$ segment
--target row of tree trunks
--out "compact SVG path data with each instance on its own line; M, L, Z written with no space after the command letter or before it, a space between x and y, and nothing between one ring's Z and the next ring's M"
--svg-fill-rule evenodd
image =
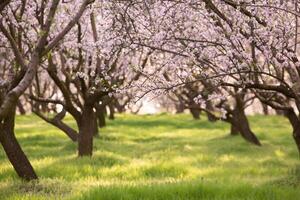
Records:
M0 141L6 154L8 158L18 175L20 177L23 179L28 181L33 180L38 178L32 166L27 157L23 151L15 136L14 130L15 118L15 109L13 109L13 110L3 121L0 125Z

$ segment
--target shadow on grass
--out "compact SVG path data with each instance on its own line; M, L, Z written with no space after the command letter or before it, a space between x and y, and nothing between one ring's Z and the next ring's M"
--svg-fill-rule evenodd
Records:
M11 200L15 199L30 200L38 200L59 199L65 199L70 195L72 188L71 186L66 184L60 180L55 180L45 179L41 181L39 181L23 182L17 179L11 184L9 184L5 186L1 186L0 189L0 199L3 200Z
M299 190L300 186L300 165L296 165L296 166L290 169L288 174L282 178L277 179L268 183L268 185L272 185L280 187L290 187L295 188ZM299 198L300 200L300 195Z
M130 120L116 120L111 122L116 128L119 127L139 128L148 129L159 127L165 127L168 129L203 129L213 129L224 128L224 124L221 122L212 123L205 120L192 120L194 119L188 120L182 120L178 119L178 120L171 119L169 120L164 118L162 119L155 119L151 118L149 119L145 119L141 116L133 120L129 119Z

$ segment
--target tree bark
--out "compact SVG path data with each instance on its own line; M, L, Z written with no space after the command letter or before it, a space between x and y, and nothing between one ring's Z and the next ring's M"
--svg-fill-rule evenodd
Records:
M114 105L112 104L108 104L109 109L110 113L109 114L109 118L110 120L114 120L115 119L114 112L115 114Z
M251 143L256 145L261 146L261 144L260 142L254 133L251 131L249 123L244 110L244 106L243 97L239 94L237 94L236 97L236 106L234 110L233 111L233 117L232 121L234 125L235 126L237 127L242 137L247 141Z
M126 112L126 108L125 108L128 103L127 101L122 104L117 100L119 99L114 99L115 104L114 105L118 113L122 113Z
M96 108L96 116L97 114L99 128L102 128L106 126L105 113L105 107L100 105L97 105Z
M177 103L179 104L175 104L176 114L179 114L184 112L185 106L181 103Z
M299 154L300 154L300 120L297 116L293 109L288 109L290 110L284 111L284 115L288 118L293 128L293 137L297 146Z
M0 141L7 156L10 162L14 168L17 173L19 177L27 181L33 180L38 178L31 164L18 142L15 136L14 129L15 119L15 109L13 109L14 111L11 112L3 121L0 125Z
M93 147L93 143L94 127L95 123L94 122L94 115L93 106L89 105L85 105L83 109L81 118L79 126L78 148L78 154L80 157L83 156L92 156Z
M92 116L93 124L93 135L97 137L99 136L99 132L98 125L97 116L95 111L93 111L93 118Z
M190 108L190 111L194 119L196 120L200 119L200 114L201 110L197 108Z
M269 110L267 105L262 103L263 111L264 116L265 115L269 115Z
M206 115L207 113L207 117L210 122L216 122L218 120L215 116L210 113L207 112Z
M211 122L216 122L218 120L212 113L214 109L210 101L209 100L206 104L206 110L212 111L210 112L206 112L208 120Z
M66 110L64 109L60 112L53 118L52 119L47 117L43 114L37 110L35 109L33 109L33 113L34 113L39 117L48 123L49 123L56 127L62 131L74 142L76 142L78 139L78 135L77 131L72 128L66 124L62 121L66 114Z
M26 113L26 111L22 103L21 102L20 98L17 102L17 106L18 110L21 115L25 115Z
M63 122L59 120L53 120L55 121L51 122L50 123L55 126L61 130L74 142L76 142L78 139L78 135L76 131Z
M235 136L240 134L240 133L237 127L232 123L231 124L231 130L230 135Z

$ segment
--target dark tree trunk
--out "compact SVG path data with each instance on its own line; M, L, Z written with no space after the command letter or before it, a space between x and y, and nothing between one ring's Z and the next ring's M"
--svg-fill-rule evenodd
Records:
M114 105L118 113L124 113L126 111L125 107L127 103L126 102L123 104L122 104L116 99L114 99L115 104Z
M217 116L215 116L210 112L206 112L208 120L211 122L214 122L218 120L216 117ZM214 109L210 101L208 101L206 105L206 109L209 111L213 111Z
M93 118L92 116L93 124L93 135L97 137L99 136L99 133L98 124L96 112L93 111Z
M18 100L17 105L18 110L21 115L25 115L26 113L26 111L22 103L21 104L21 100Z
M176 113L177 114L183 113L185 108L185 106L181 103L175 105Z
M244 108L243 96L239 94L237 94L236 99L236 106L234 110L233 111L233 117L232 121L234 125L235 126L237 127L242 137L247 141L256 145L260 146L261 144L260 142L253 132L251 131L249 123L245 113Z
M78 148L78 155L81 156L92 156L93 147L93 143L94 127L95 123L94 122L94 115L93 106L87 105L85 105L83 109L81 118L79 126Z
M286 111L285 110L284 114L289 120L293 128L293 137L297 146L299 154L300 154L300 119L299 119L294 111L294 110L291 109Z
M114 120L115 118L114 113L115 115L115 111L114 106L113 104L110 104L108 105L109 109L110 112L109 113L109 118L110 120Z
M194 119L196 120L200 119L200 116L201 110L197 108L190 108L190 111Z
M98 114L98 123L100 128L102 128L106 126L106 123L105 114L102 112Z
M33 180L38 178L32 166L27 157L23 151L17 140L15 136L14 130L15 118L15 112L13 111L8 117L4 119L2 123L0 125L0 141L7 156L9 160L13 166L19 177L23 179L28 181Z
M215 116L208 112L206 113L207 115L207 117L210 122L216 122L218 120Z
M106 126L105 113L105 106L98 105L97 107L96 105L96 113L98 120L98 124L100 128L102 128Z
M297 146L299 155L300 153L300 130L298 127L298 129L293 131L293 137Z
M231 130L230 135L234 136L239 135L239 131L237 127L232 123L231 124Z
M262 103L263 111L264 116L265 115L269 115L269 110L267 105Z

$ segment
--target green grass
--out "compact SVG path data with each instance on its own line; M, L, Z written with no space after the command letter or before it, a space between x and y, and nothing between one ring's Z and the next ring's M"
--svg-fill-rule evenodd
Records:
M78 158L76 152L76 144L72 143L63 133L34 116L23 116L17 118L16 134L22 146L32 163L40 178L38 182L25 183L19 180L6 158L2 149L0 149L0 199L26 199L30 200L39 199L105 199L109 200L116 199L130 200L151 199L161 200L176 199L235 200L239 199L256 200L295 200L300 199L300 162L296 147L292 138L291 129L288 122L285 118L276 116L251 116L250 120L253 131L257 134L263 145L262 147L257 147L247 143L240 136L234 137L229 136L229 126L224 122L210 123L204 117L199 121L192 120L190 115L167 115L163 114L154 116L119 115L115 121L109 121L107 127L101 130L101 137L95 140L94 154L92 158ZM73 126L74 122L71 118L67 118L67 122Z

